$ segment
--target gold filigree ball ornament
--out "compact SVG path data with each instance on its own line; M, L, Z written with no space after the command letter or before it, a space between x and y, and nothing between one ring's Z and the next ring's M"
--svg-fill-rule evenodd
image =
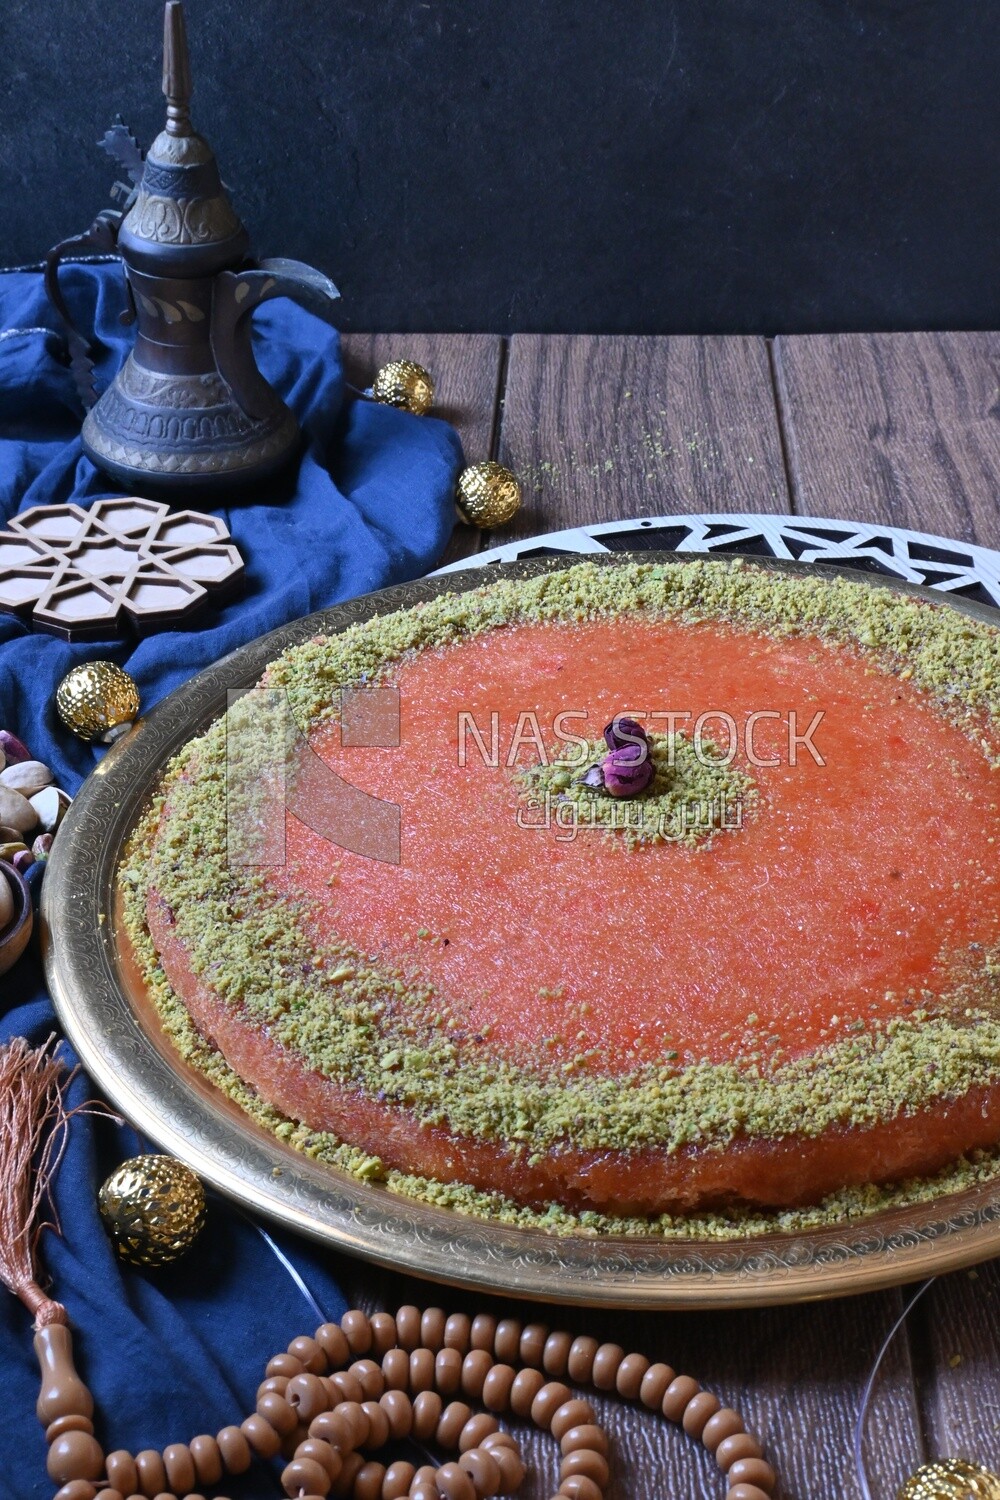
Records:
M492 459L467 466L459 476L456 497L456 504L460 519L467 523L483 529L491 529L507 524L513 517L521 506L521 487L516 475L510 470Z
M423 415L430 411L434 400L434 383L431 375L423 366L408 360L393 360L383 365L377 372L371 390L372 397L375 401L405 410L415 415Z
M922 1466L905 1482L898 1492L898 1500L1000 1500L1000 1477L976 1464L960 1459L936 1460Z
M81 664L71 669L59 684L56 696L57 712L64 725L80 738L90 742L109 744L128 730L139 714L140 700L137 686L131 677L114 662L99 660Z
M165 1155L147 1154L124 1161L105 1181L99 1192L99 1209L104 1226L120 1257L133 1265L155 1267L166 1265L183 1255L192 1245L203 1227L206 1209L205 1193L200 1181L193 1171L176 1159Z

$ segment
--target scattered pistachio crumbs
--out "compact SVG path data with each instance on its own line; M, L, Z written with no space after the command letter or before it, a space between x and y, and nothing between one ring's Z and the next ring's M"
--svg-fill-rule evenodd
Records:
M228 863L226 837L226 719L177 755L164 780L171 814L158 829L161 799L138 828L121 874L129 932L166 1029L180 1051L278 1135L363 1177L384 1176L394 1190L514 1222L599 1232L739 1234L867 1212L901 1194L934 1196L952 1182L980 1180L998 1169L992 1154L979 1154L928 1184L849 1191L808 1214L648 1221L647 1227L554 1208L542 1216L466 1187L432 1184L391 1172L356 1150L282 1118L258 1099L201 1040L163 973L145 927L145 895L152 885L169 905L196 975L324 1076L405 1107L420 1121L510 1145L528 1155L569 1145L587 1150L704 1147L722 1150L737 1137L813 1136L838 1123L871 1124L1000 1079L998 955L975 954L953 996L840 1040L801 1059L769 1061L765 1051L734 1063L668 1062L608 1078L586 1066L569 1074L554 1064L517 1067L462 1034L447 999L414 972L377 965L343 940L319 945L306 933L309 913L301 900L278 901L259 875ZM517 622L568 623L633 612L697 623L707 619L781 636L805 635L872 653L872 667L896 672L926 690L992 761L1000 704L1000 632L952 611L858 582L778 575L744 565L694 562L666 565L578 566L525 581L506 580L369 621L290 650L269 667L265 683L285 690L295 722L306 734L337 715L341 686L382 679L407 655Z
M568 809L574 825L598 827L623 838L630 848L669 842L691 847L739 827L757 794L751 775L732 764L723 764L720 748L706 735L701 737L701 755L688 735L681 732L665 735L651 734L647 736L654 769L651 783L642 793L626 798L615 798L581 785L581 777L608 754L604 740L589 742L586 754L516 769L526 821L531 813L555 801Z

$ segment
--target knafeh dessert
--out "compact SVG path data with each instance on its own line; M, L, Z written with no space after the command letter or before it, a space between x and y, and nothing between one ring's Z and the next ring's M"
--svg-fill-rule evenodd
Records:
M1000 632L953 609L880 586L727 561L580 565L433 599L289 649L267 668L260 687L175 757L126 867L136 945L146 944L148 972L249 1094L303 1131L330 1134L382 1170L577 1213L656 1215L805 1206L846 1188L925 1176L1000 1141L1000 779ZM342 695L398 711L398 735L341 731Z

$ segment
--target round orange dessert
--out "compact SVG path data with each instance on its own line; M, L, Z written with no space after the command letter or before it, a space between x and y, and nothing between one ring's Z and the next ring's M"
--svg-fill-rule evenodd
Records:
M281 1116L358 1148L369 1172L391 1169L439 1183L461 1183L523 1204L627 1215L811 1204L845 1187L932 1174L959 1157L1000 1142L1000 956L998 740L1000 632L954 610L881 587L712 561L580 566L438 599L293 648L269 668L262 683L175 761L128 877L141 888L146 931L169 991L230 1070Z

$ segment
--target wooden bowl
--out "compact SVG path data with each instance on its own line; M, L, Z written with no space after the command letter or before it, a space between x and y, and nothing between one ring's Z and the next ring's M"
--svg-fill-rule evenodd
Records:
M8 862L0 860L0 878L8 881L13 896L15 909L13 919L0 933L0 974L6 973L23 953L31 936L33 928L33 908L30 890L23 876Z

